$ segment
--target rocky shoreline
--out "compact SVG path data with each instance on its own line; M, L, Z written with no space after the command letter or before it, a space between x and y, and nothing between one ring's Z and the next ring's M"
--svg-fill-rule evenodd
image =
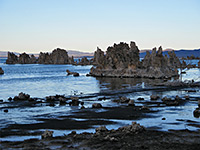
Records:
M4 140L0 141L0 148L3 149L9 148L14 149L79 149L158 149L162 147L164 149L195 149L200 146L199 141L200 136L199 135L200 130L195 131L191 131L187 129L183 130L172 130L167 132L159 131L155 128L146 128L134 122L130 125L121 127L117 129L107 129L104 125L111 125L116 123L112 121L112 119L127 120L139 120L143 118L154 118L153 114L159 112L154 109L161 106L163 107L170 106L168 107L183 105L191 100L197 102L198 98L188 96L182 97L177 95L172 98L163 96L162 98L157 95L149 95L150 101L145 101L146 98L141 97L135 100L124 97L120 97L111 102L120 104L118 106L106 107L102 102L109 99L109 96L116 95L115 91L106 93L100 93L96 95L87 95L68 97L62 95L48 96L43 99L39 98L33 98L29 95L24 93L19 93L19 95L9 99L7 108L0 108L4 110L7 109L4 113L10 112L10 109L14 108L33 107L40 107L43 105L47 105L53 107L58 107L57 104L59 104L59 107L66 106L82 106L70 114L71 115L62 113L60 116L51 118L48 117L49 114L38 116L37 115L39 123L25 124L27 123L16 124L12 124L1 130L1 137L14 136L23 136L38 135L42 138L37 138L20 141L8 141ZM200 87L199 83L191 83L186 84L175 84L176 86L170 86L161 88L159 87L152 87L152 89L142 89L145 90L164 90L162 91L171 90L175 90L183 88L188 88L188 92L198 92L193 90L193 86ZM88 129L92 126L99 126L94 133L84 132L78 134L72 130L83 129ZM99 103L95 103L89 107L83 107L86 99L91 98L98 99ZM54 136L53 130L69 130L72 132L68 135L63 132L64 136ZM198 123L189 120L188 123L191 126L198 126ZM122 91L124 95L132 91L126 91ZM137 104L143 101L143 107ZM166 118L163 116L162 120L165 121ZM80 119L75 121L74 118ZM42 131L40 130L49 130L47 131ZM116 92L120 95L119 91ZM9 109L9 103L11 104Z
M1 144L0 148L5 149L9 148L16 149L61 149L86 150L90 150L94 149L96 150L111 149L115 150L116 149L135 149L139 150L144 149L149 149L154 150L158 149L169 150L167 149L174 150L181 150L186 149L195 150L199 148L200 146L199 140L200 136L200 131L193 132L188 130L184 130L169 132L164 132L146 129L137 123L133 122L131 125L122 127L115 130L109 130L105 128L107 127L102 126L96 129L96 133L91 133L85 132L77 135L75 131L73 131L69 134L61 137L51 137L52 135L40 140L41 139L31 139L23 141L13 142L6 141L0 142ZM46 131L49 132L51 131Z

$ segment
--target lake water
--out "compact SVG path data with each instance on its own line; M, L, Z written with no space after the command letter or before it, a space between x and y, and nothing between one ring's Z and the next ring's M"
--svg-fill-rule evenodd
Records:
M19 92L23 92L29 94L33 97L45 98L46 96L59 94L67 96L74 95L89 95L97 93L97 94L111 91L112 92L116 91L118 93L108 100L101 102L104 106L110 106L110 107L118 105L110 101L119 96L125 96L135 100L137 105L143 105L143 101L137 101L137 97L144 97L146 101L151 101L149 97L152 93L162 96L172 96L178 95L182 97L189 94L184 90L152 91L144 91L142 90L138 92L119 93L124 90L140 89L144 88L143 85L148 88L148 85L152 80L142 79L133 79L129 78L125 79L105 78L86 77L86 74L89 73L91 66L54 65L31 64L21 65L20 64L10 65L4 64L7 59L0 58L0 67L2 67L5 73L4 75L0 75L0 97L4 102L8 102L7 98L17 96ZM147 127L158 127L162 130L175 129L185 129L187 124L186 122L179 122L175 125L174 122L177 122L177 118L180 120L191 120L199 123L199 119L193 117L193 111L197 105L197 101L192 101L183 106L152 108L160 111L159 114L155 114L155 118L147 118L139 120L135 120L136 121ZM10 124L31 123L36 122L34 116L52 113L52 117L56 117L56 113L69 112L73 109L77 109L79 108L63 107L51 107L47 106L28 108L17 108L15 107L7 113L3 113L3 108L9 106L9 103L2 103L0 106L0 129L4 128ZM183 75L182 80L191 80L200 81L200 69L191 69L186 71L187 73ZM130 122L134 120L113 120L117 123L114 125L109 125L108 128L116 128L122 125L130 124ZM80 76L79 77L67 76L66 69L75 72L79 72ZM90 97L85 103L86 108L92 105L90 104L98 100ZM195 93L190 93L190 96L194 98L200 97L199 88L194 88L198 91ZM197 127L189 126L186 128L193 130L200 129ZM8 137L2 139L13 140L19 137ZM197 59L186 63L192 63L197 64ZM168 119L165 121L160 121L163 116ZM60 135L61 131L55 131L55 135ZM162 82L159 80L153 80L155 82ZM94 131L94 129L90 129L87 131Z

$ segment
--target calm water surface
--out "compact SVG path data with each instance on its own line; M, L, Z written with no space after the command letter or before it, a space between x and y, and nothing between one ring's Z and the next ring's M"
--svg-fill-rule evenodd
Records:
M148 87L148 83L152 82L152 80L142 79L133 79L129 78L125 79L85 77L92 66L83 66L61 65L52 65L30 64L22 65L18 64L14 65L10 65L4 64L6 59L0 58L0 65L6 74L0 76L0 97L4 102L7 101L8 97L13 97L22 92L29 94L33 97L43 98L50 95L60 94L64 94L67 96L75 94L84 94L102 93L108 91L115 91L136 88L145 88L142 86ZM175 129L183 129L187 128L193 130L200 129L197 127L187 126L187 122L176 120L191 120L200 124L199 119L193 117L193 111L197 105L197 101L191 101L183 106L178 106L154 108L152 103L152 109L160 110L160 112L154 114L156 118L146 118L139 120L134 120L147 127L156 127L162 130ZM27 108L12 108L8 113L4 113L2 108L4 108L10 104L8 103L0 104L0 129L4 128L10 124L19 123L35 123L36 121L34 117L38 115L42 115L51 114L51 117L56 117L63 112L69 112L75 109L80 109L78 108L72 108L67 106L63 107L56 106L52 107L47 106ZM135 100L136 105L143 105L143 101L137 101L137 97L145 97L145 102L150 101L150 94L157 94L162 97L165 96L171 97L178 95L183 97L188 94L183 88L183 90L155 91L142 91L116 95L116 97L121 96L125 96ZM182 80L191 80L200 81L200 69L191 69L186 71L188 73L183 75ZM107 128L116 128L120 126L130 124L133 120L111 120L117 123L114 125L108 125ZM67 76L66 69L80 73L80 77ZM104 106L113 106L118 105L110 101L114 98L112 96L110 100L100 102ZM93 102L97 102L97 98L90 98L85 104L86 107L90 107ZM200 96L199 88L196 88L197 92L195 93L190 93L190 96L194 98ZM7 137L2 140L14 140L19 139L18 137ZM55 135L62 135L64 131L55 131ZM186 63L193 63L197 64L197 60L191 61ZM162 82L159 80L153 80L153 82ZM164 121L162 121L162 117L168 118ZM86 131L94 131L94 129L92 128ZM23 136L21 139L31 138Z

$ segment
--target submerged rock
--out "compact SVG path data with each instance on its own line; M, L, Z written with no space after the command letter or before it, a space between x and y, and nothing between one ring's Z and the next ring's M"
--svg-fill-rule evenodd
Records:
M151 95L150 98L152 100L158 100L160 97L156 95Z
M200 108L196 108L193 112L194 117L199 118L200 116Z
M75 72L72 72L68 70L65 71L69 74L66 75L70 76L68 75L73 75L75 77L79 76L79 73Z
M29 100L30 99L30 95L28 94L26 94L22 92L20 93L19 94L19 95L14 97L13 100L15 101L17 101L20 100L18 101L23 100Z
M102 105L99 103L94 103L93 105L92 103L92 108L102 108Z
M135 100L131 100L128 102L128 106L135 106L134 101Z
M0 75L4 74L4 70L0 67Z
M135 43L136 42L131 42L129 47L129 45L127 44L122 42L118 44L114 44L114 46L110 47L107 48L106 55L103 54L105 53L98 48L94 55L94 63L97 67L92 67L90 71L90 75L100 77L133 77L154 78L169 78L173 77L178 76L178 74L177 67L180 66L180 62L178 58L176 56L174 52L171 52L169 58L166 55L165 58L162 54L162 47L159 47L158 51L156 51L156 48L153 49L151 55L148 51L142 62L140 62L139 57L139 50Z
M41 138L43 139L52 138L53 136L53 131L46 130L42 135Z

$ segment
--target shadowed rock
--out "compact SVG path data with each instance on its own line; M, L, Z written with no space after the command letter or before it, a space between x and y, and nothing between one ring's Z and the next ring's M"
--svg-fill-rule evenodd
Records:
M79 63L76 65L83 65L81 66L88 65L92 65L92 61L87 59L87 57L83 57Z
M26 94L22 92L20 93L19 94L19 95L14 97L13 99L14 101L18 101L31 100L30 97L30 95L28 94Z
M25 53L20 54L19 57L13 53L8 52L8 57L6 61L6 64L36 64L34 63L43 64L74 64L74 59L73 57L69 57L67 51L63 49L58 48L54 50L53 49L52 53L40 53L38 59L33 55L31 55L31 56Z
M4 74L4 70L0 67L0 75Z
M92 108L102 108L102 105L99 103L94 103L93 105L92 103Z
M17 55L13 54L15 53L9 52L8 51L8 56L6 62L6 64L17 64L18 63L18 59Z
M67 51L63 49L58 48L54 50L53 51L51 54L47 53L43 53L41 52L38 59L38 63L41 64L69 64L74 63L74 61L72 57L71 59L68 55Z
M36 63L36 61L34 62L33 63L34 59L37 59L33 57L35 56L33 55L30 57L28 54L24 53L23 53L19 55L18 62L20 64L31 64ZM32 59L33 59L33 60L32 61Z
M43 139L52 138L53 136L53 131L46 130L42 135L41 138Z
M72 72L68 70L66 70L67 74L67 76L72 75L75 77L79 76L79 73L75 72Z

